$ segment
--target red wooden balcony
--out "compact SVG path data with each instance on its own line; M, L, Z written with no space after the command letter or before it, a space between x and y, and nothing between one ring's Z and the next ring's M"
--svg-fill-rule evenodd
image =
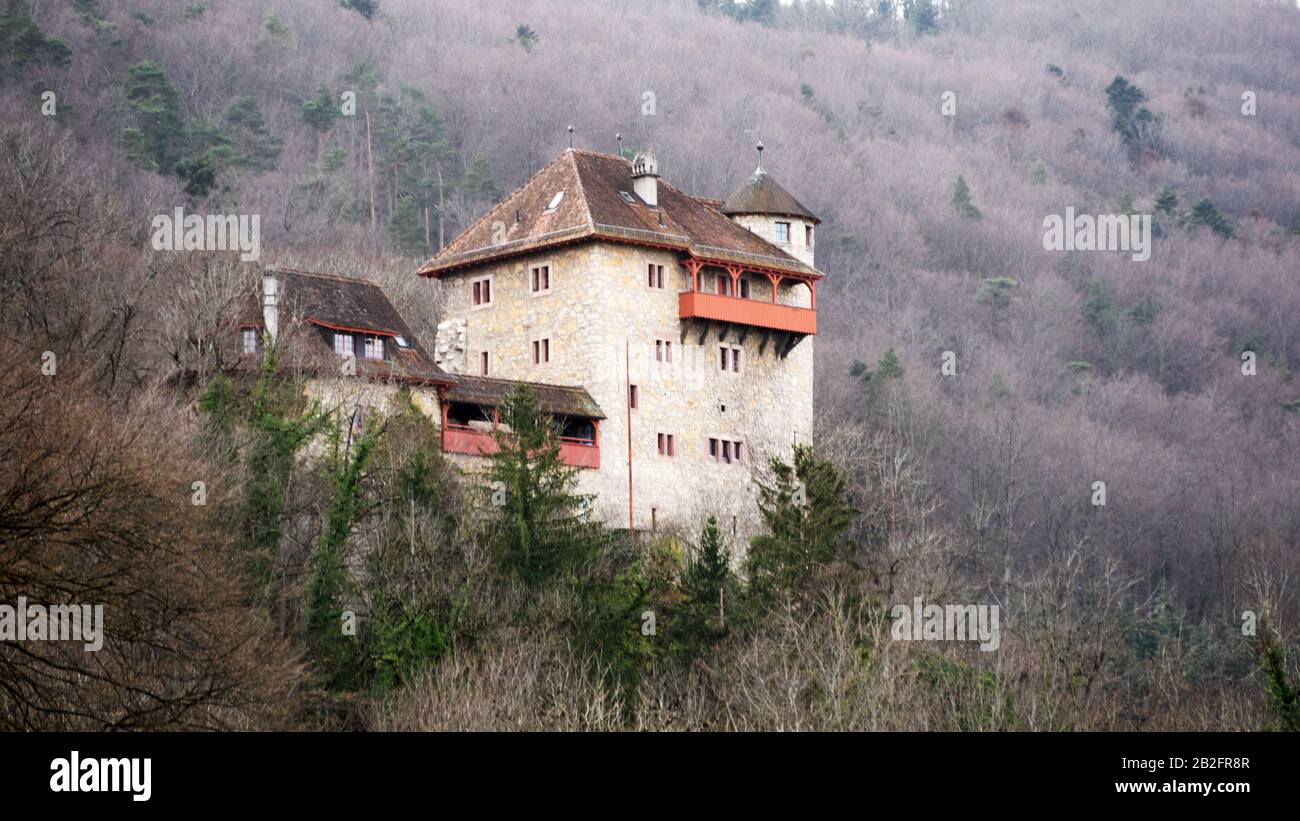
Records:
M794 307L765 301L706 293L698 291L687 291L679 293L679 317L683 319L702 319L733 323L786 332L811 335L816 333L816 313L814 309Z
M491 431L481 430L454 424L448 424L443 427L441 437L443 452L481 456L491 455L499 451L499 447ZM560 437L560 461L569 466L598 469L600 465L600 450L597 442L573 437Z

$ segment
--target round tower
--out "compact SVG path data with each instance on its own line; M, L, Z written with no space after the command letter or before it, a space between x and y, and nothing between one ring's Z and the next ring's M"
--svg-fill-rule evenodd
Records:
M736 222L781 248L792 256L814 268L815 227L821 221L792 196L764 170L761 161L763 146L761 142L757 147L759 154L759 163L754 173L725 201L722 211Z

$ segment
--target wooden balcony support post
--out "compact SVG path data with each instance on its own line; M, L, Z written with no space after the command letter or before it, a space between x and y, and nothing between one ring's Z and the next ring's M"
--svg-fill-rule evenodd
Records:
M699 277L698 274L703 265L701 261L694 259L687 259L684 263L689 275L690 281L690 286L689 290L693 292L700 289Z
M736 265L727 265L726 269L731 281L731 285L730 296L739 297L739 279L743 272L743 267Z

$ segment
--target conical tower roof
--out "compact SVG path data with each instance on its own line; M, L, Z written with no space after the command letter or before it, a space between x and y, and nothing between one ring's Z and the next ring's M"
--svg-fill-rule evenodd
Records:
M816 223L821 221L769 175L760 165L738 190L725 200L722 212L730 216L752 214L798 217Z

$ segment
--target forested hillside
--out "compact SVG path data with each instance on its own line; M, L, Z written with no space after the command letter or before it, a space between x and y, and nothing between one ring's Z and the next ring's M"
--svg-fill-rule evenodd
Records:
M247 727L251 726L1016 729L1296 727L1296 578L1300 560L1300 308L1300 101L1294 82L1300 11L1285 2L745 2L726 0L345 0L0 0L0 331L6 356L0 478L0 587L6 601L43 590L119 602L119 652L94 661L93 688L72 683L84 658L0 653L0 727ZM707 525L653 545L580 522L560 491L535 556L447 470L417 420L398 418L357 447L311 467L293 457L306 439L330 428L266 375L254 386L215 381L213 335L257 268L285 264L379 280L429 348L440 311L437 283L414 276L420 263L567 146L606 151L653 146L665 180L696 196L725 197L754 169L759 138L765 167L818 216L817 443L800 463L765 477L768 534L732 572L719 557L747 551ZM916 597L1001 603L1004 635L999 653L889 642L888 608ZM262 259L151 250L150 218L175 210L260 215ZM1071 208L1081 214L1152 214L1151 258L1044 249L1044 218ZM327 627L349 602L373 616L359 642L341 642ZM493 466L505 479L544 482L555 464L530 465L520 456ZM205 477L209 504L189 505L194 477ZM45 351L58 355L56 388L41 370ZM659 614L659 635L641 633L644 610ZM802 481L810 499L801 508L788 491Z

